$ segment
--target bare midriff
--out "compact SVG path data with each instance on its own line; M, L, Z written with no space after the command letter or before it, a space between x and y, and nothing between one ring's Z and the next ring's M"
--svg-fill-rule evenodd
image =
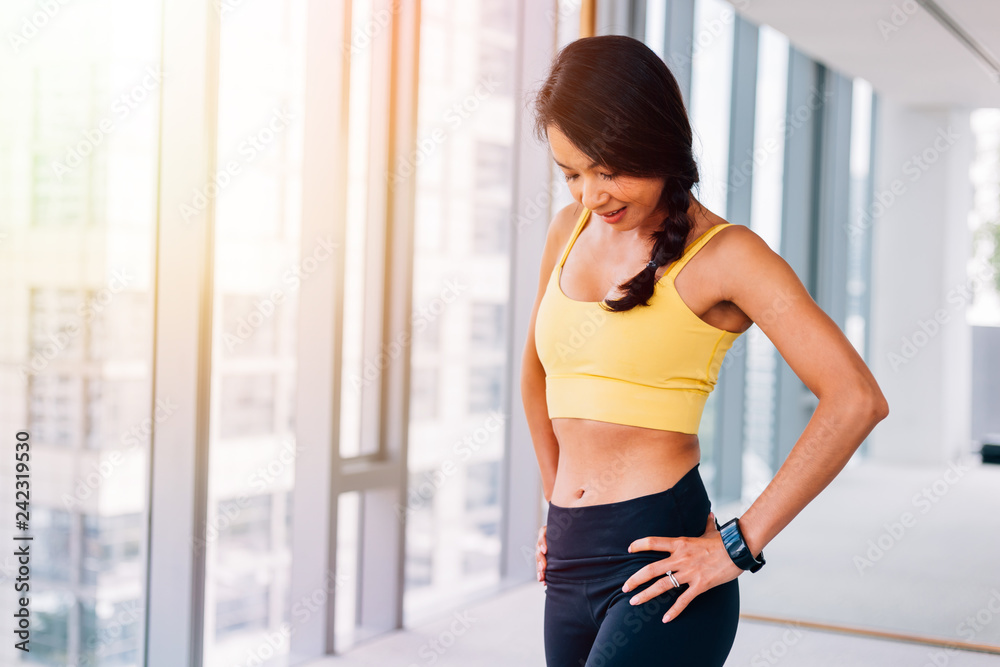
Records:
M558 465L550 502L561 507L577 507L618 502L669 489L700 461L700 447L697 435L575 418L553 418L552 425L559 444Z

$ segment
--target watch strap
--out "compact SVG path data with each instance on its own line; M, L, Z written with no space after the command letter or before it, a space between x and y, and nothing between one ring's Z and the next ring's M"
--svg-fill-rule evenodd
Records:
M759 570L765 563L763 552L755 559L746 544L739 526L738 517L732 519L721 526L717 525L728 553L735 564L741 568L753 573Z

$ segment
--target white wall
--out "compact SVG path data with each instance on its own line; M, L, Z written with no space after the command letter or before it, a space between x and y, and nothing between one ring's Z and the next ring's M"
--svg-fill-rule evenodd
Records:
M969 170L975 150L968 109L912 109L880 97L875 168L875 201L873 210L871 367L889 402L891 415L871 434L871 458L899 462L944 463L970 450L971 360L971 330L964 317L977 267L969 266L972 248L967 218L973 203Z

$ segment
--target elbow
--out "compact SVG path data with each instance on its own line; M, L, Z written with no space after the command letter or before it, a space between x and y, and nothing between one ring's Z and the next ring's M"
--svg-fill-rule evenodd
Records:
M866 421L872 429L888 416L890 410L888 402L877 381L871 374L867 372L866 377L859 378L850 394L854 396L855 409L858 418Z
M889 405L881 390L876 386L869 396L867 404L870 414L871 422L873 426L885 419L889 413Z
M842 408L849 421L858 424L867 424L870 430L889 415L889 406L885 397L877 385L854 386L855 387L842 393L843 399Z
M887 400L883 396L879 405L878 417L876 421L881 421L886 418L889 414L889 406Z

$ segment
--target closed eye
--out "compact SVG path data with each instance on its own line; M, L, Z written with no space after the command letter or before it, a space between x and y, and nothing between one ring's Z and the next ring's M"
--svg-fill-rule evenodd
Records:
M613 173L605 174L603 173L599 175L606 180L614 180L618 173ZM574 174L570 175L565 175L565 181L570 182L578 177Z

